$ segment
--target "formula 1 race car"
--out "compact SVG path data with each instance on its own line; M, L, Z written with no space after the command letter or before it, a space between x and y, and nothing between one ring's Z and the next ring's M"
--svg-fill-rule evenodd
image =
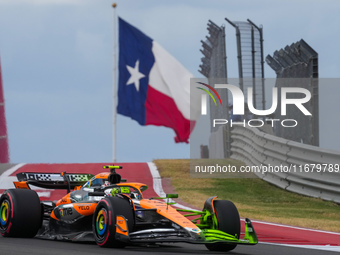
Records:
M7 189L0 198L0 233L5 237L35 237L57 240L70 240L74 241L93 240L101 247L123 247L130 244L144 244L168 242L185 242L197 244L204 244L210 251L228 251L233 249L239 244L255 245L258 241L255 231L250 220L246 218L244 238L240 240L240 220L238 212L235 206L232 202L224 200L216 200L216 197L210 197L205 203L202 211L179 209L172 208L172 198L177 198L178 194L168 194L164 197L156 197L145 199L142 192L149 188L145 184L124 182L116 171L121 166L103 166L111 171L94 176L89 174L51 173L17 173L18 182L14 182L16 189ZM57 201L40 201L36 192L30 189L29 185L45 188L56 189L66 189L68 194Z

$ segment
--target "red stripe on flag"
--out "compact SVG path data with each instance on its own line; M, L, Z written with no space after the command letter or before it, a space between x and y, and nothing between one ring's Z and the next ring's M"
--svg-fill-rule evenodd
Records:
M175 142L184 142L188 143L189 138L191 130L194 126L195 121L191 121L185 118L184 118L183 114L179 111L174 100L168 96L160 92L153 88L149 85L145 104L146 112L146 118L145 125L149 125L164 126L171 128L176 132Z

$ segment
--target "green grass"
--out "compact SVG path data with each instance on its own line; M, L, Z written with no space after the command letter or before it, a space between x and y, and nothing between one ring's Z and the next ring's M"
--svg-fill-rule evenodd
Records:
M205 200L211 196L217 196L221 199L225 199L234 202L238 209L241 217L247 217L253 219L304 227L318 229L340 232L340 206L334 203L321 200L300 195L283 190L257 178L235 178L223 179L217 178L213 179L209 178L190 178L190 160L155 160L154 162L159 170L162 178L168 178L181 199L185 202L202 209ZM228 164L241 165L239 161L228 159Z

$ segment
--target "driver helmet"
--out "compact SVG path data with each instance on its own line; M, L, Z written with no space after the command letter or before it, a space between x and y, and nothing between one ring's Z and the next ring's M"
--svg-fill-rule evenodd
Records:
M100 186L103 188L104 188L109 185L110 185L109 181L108 180L104 180L104 183Z
M140 200L141 197L139 193L137 192L131 192L131 197L132 199L136 199Z

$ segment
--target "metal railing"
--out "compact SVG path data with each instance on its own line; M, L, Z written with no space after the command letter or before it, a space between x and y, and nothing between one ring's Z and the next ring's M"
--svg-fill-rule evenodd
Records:
M257 166L258 168L265 167L266 171L260 171L255 173L258 177L283 189L304 195L323 199L324 200L332 201L340 204L340 174L339 170L340 158L340 152L333 151L324 149L314 146L303 144L278 137L262 132L256 128L245 127L241 126L235 126L231 132L232 143L231 144L232 158L240 160L250 166Z

